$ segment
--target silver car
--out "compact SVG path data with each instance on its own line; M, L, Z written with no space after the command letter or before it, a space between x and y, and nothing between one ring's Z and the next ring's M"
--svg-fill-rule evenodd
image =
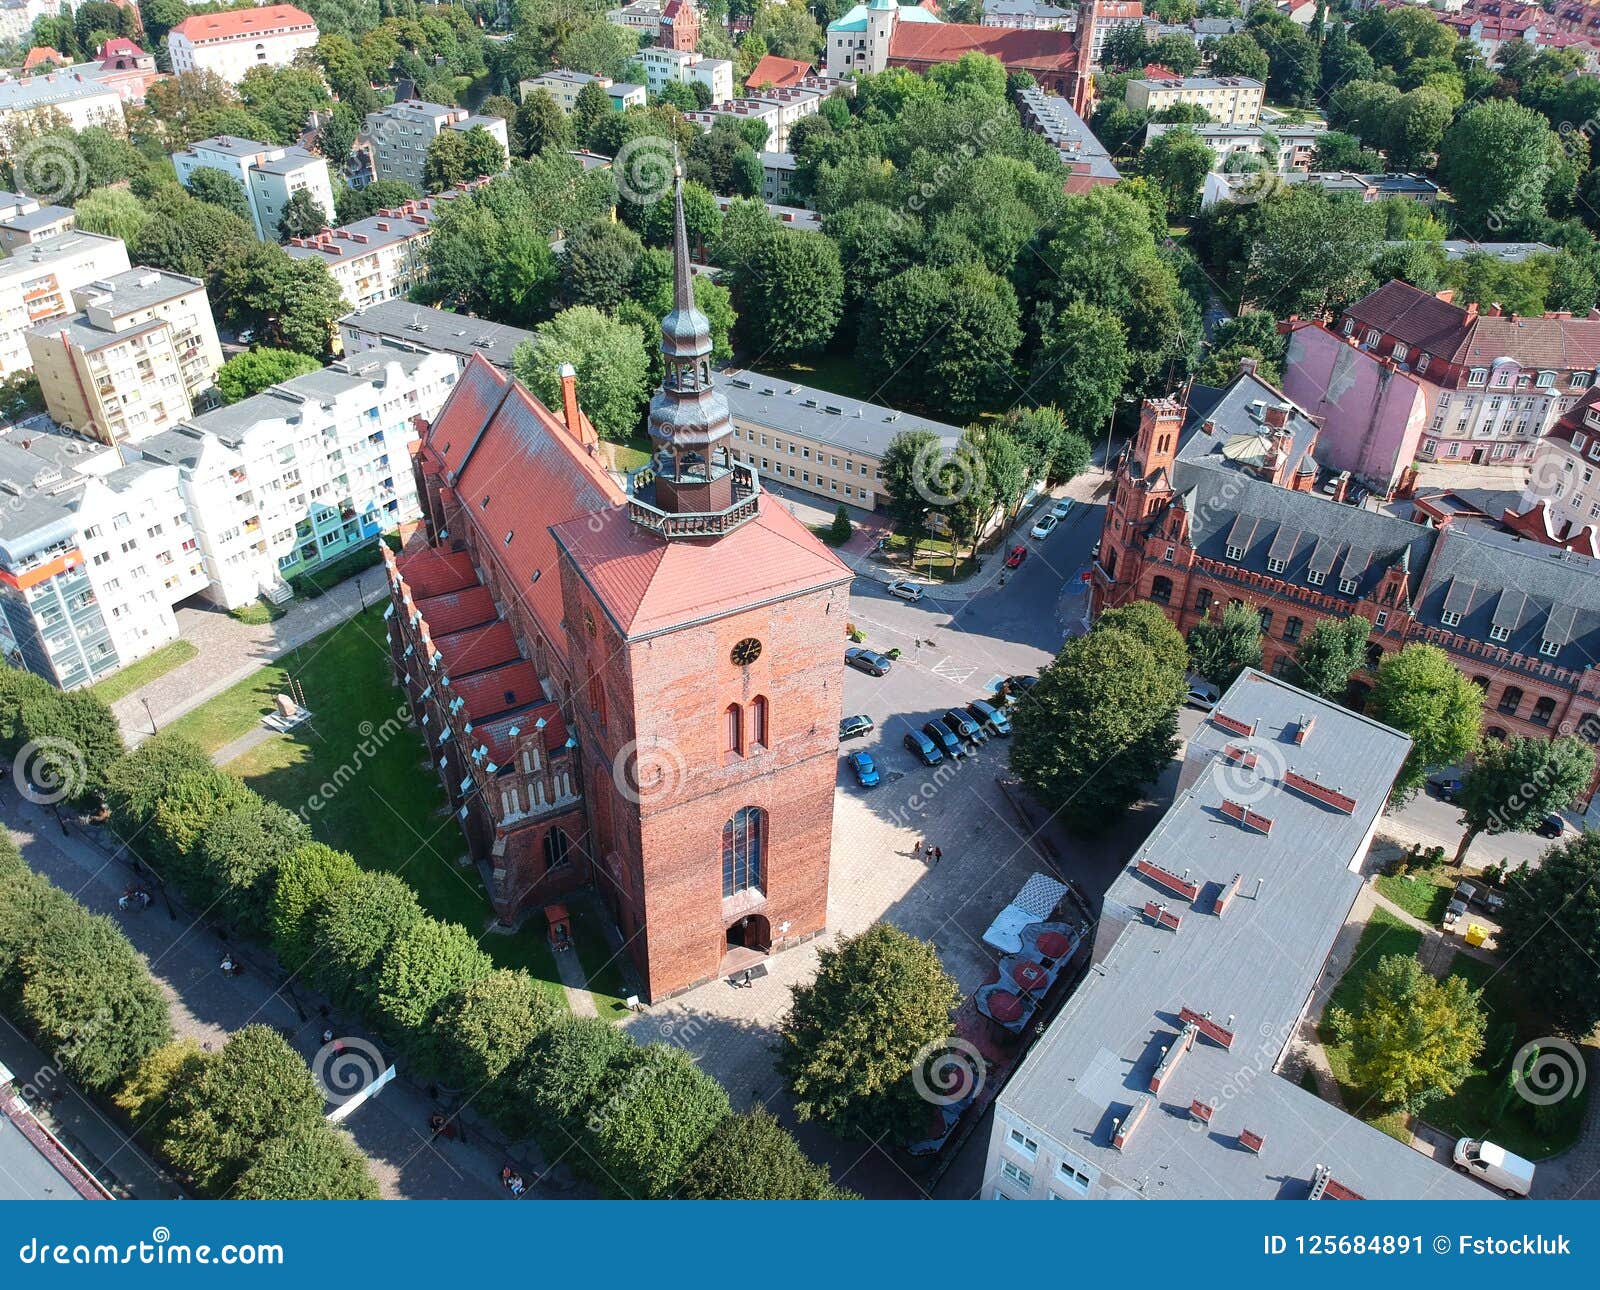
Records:
M918 602L922 597L922 589L917 584L903 580L896 580L888 583L885 588L887 593L910 602Z

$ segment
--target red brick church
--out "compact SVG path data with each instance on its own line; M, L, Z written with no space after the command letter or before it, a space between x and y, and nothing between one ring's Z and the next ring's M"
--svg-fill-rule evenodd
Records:
M712 377L710 325L693 301L680 185L675 232L675 305L661 325L665 378L649 409L652 461L620 482L604 466L569 367L558 414L485 360L473 357L437 419L423 429L415 460L428 543L389 560L391 655L499 917L510 924L580 886L594 886L614 918L650 1000L681 992L819 934L825 925L849 570L761 485L755 469L730 457L731 414Z

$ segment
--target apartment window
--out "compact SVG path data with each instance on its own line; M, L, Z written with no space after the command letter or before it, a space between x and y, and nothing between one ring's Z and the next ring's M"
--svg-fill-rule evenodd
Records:
M1263 635L1270 635L1271 628L1273 617L1272 611L1268 609L1260 609L1259 614L1260 628Z
M1374 346L1378 344L1381 338L1380 333L1375 329L1368 329L1365 336L1365 344L1369 346Z
M1381 629L1385 627L1388 619L1388 611L1384 610L1379 610L1375 617L1375 627Z
M1269 572L1276 573L1283 573L1286 567L1285 561L1273 558L1269 558L1267 564Z
M1555 657L1559 654L1561 646L1556 642L1549 640L1542 640L1538 651L1543 655L1549 657Z
M1468 373L1468 386L1481 386L1485 384L1487 380L1487 369L1475 368Z
M1058 1179L1083 1194L1087 1194L1090 1188L1091 1180L1087 1172L1066 1162L1058 1164L1057 1173Z
M1509 628L1502 626L1496 625L1491 627L1489 634L1492 641L1503 642L1509 639L1511 633Z
M1322 571L1312 569L1307 572L1307 580L1310 585L1319 586L1325 582L1326 574Z
M1444 611L1441 615L1441 621L1444 626L1454 627L1459 625L1461 620L1461 613L1453 611Z
M1033 1185L1033 1176L1012 1161L1005 1161L1002 1165L1002 1176L1026 1190L1031 1190Z
M1297 617L1289 617L1286 621L1283 636L1284 642L1293 644L1299 640L1303 629L1303 621Z
M1027 1156L1030 1161L1037 1157L1038 1143L1018 1130L1010 1129L1008 1137L1008 1144L1014 1149Z
M1585 434L1575 432L1572 437L1572 446L1575 452L1582 452L1587 441ZM96 531L92 530L85 536L88 536Z
M1243 548L1230 545L1225 548L1226 557L1231 561L1238 561L1243 559L1245 553Z
M1540 388L1548 389L1554 386L1556 379L1556 373L1552 371L1541 371L1538 375L1537 383Z

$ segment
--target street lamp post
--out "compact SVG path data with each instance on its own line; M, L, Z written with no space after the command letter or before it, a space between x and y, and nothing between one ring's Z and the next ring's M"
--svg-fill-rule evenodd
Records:
M151 731L152 735L158 733L158 728L147 698L141 695L141 702L146 712L151 725Z

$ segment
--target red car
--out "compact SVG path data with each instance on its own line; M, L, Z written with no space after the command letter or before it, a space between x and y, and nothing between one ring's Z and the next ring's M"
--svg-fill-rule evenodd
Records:
M1019 544L1010 551L1005 560L1005 566L1010 569L1017 569L1028 555L1026 548Z

